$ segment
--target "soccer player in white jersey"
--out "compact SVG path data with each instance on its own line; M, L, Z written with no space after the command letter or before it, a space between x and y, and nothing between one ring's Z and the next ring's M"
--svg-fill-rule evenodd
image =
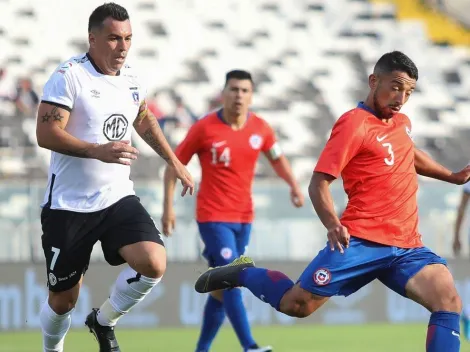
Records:
M37 137L39 146L52 151L47 189L42 206L42 244L46 259L49 294L40 315L43 338L43 351L63 352L64 338L71 324L71 315L78 297L83 275L87 269L93 245L100 240L106 261L113 266L128 263L119 275L111 294L99 309L93 309L86 319L86 324L98 341L100 352L120 351L114 332L116 322L146 296L161 279L166 269L166 252L159 233L152 219L135 195L130 175L130 162L137 158L138 151L129 144L132 128L173 168L183 185L183 195L188 191L193 194L194 184L191 176L173 153L154 117L147 108L145 101L146 89L140 78L125 61L131 45L132 32L128 14L125 8L110 2L95 9L89 19L89 52L64 62L53 74L45 85L38 114Z
M461 243L460 236L462 224L463 224L467 208L470 198L470 183L466 183L462 189L462 194L460 202L457 211L457 215L455 223L455 227L453 247L454 253L457 257L460 253L461 249ZM466 340L470 340L470 304L467 304L464 308L462 316L463 325L463 329L464 335ZM469 236L470 239L470 233Z

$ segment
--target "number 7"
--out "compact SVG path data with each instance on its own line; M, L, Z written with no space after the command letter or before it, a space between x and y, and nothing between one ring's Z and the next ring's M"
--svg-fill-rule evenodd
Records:
M60 252L60 249L55 247L52 247L51 249L54 254L51 262L50 269L51 271L54 270L55 265Z

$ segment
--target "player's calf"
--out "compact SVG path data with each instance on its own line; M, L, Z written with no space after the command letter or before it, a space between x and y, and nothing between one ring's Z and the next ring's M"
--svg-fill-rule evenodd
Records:
M280 311L285 314L293 317L302 318L308 317L310 315L323 305L330 298L315 295L301 288L299 283L287 291L282 298L280 303L279 310Z
M452 352L456 352L460 350L460 314L462 307L461 301L454 284L452 276L447 267L441 264L432 264L424 267L413 277L406 284L406 293L409 298L419 303L432 312L429 323L426 344L426 352L438 352L443 351Z
M64 347L64 339L71 325L71 315L79 294L80 282L72 288L68 290L60 292L49 292L48 298L43 304L40 314L40 322L43 338L43 348L44 352L62 352Z
M150 242L140 242L121 248L120 254L129 265L119 275L117 279L113 290L110 296L100 308L97 315L97 321L104 326L115 326L119 318L128 312L146 296L158 282L160 282L166 269L166 253L164 247L156 243Z

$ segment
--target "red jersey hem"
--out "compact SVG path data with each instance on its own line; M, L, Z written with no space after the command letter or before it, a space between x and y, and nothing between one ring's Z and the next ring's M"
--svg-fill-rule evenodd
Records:
M211 222L217 222L238 223L252 223L254 218L252 217L242 217L244 216L238 217L219 217L209 216L211 217L203 216L196 216L196 221L200 223Z
M354 237L362 239L371 242L388 246L401 248L405 249L420 248L424 247L423 241L419 241L418 243L413 244L405 245L401 242L397 241L391 241L381 240L370 236L359 234L361 235L354 234L350 234L351 237Z

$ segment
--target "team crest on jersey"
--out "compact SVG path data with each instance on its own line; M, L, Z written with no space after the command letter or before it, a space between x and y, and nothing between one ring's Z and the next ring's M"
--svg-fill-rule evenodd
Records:
M140 101L139 96L139 92L136 90L132 90L132 96L135 104L138 105L139 105Z
M316 284L320 286L322 286L326 285L330 282L331 278L331 274L329 270L322 268L317 270L316 270L314 274L313 275L313 279Z
M250 136L249 141L250 144L252 148L256 150L256 149L260 149L262 144L262 138L260 135L254 134Z
M221 256L225 259L227 260L231 258L232 257L232 253L233 253L231 249L227 247L225 247L221 249Z
M52 273L49 273L48 278L49 276L49 282L51 286L55 286L57 284L57 280L56 276Z

